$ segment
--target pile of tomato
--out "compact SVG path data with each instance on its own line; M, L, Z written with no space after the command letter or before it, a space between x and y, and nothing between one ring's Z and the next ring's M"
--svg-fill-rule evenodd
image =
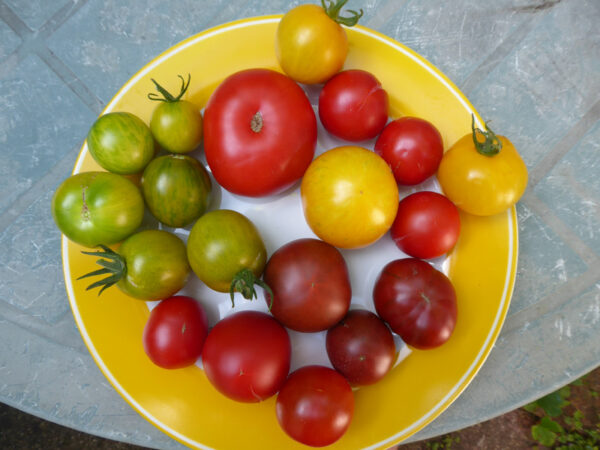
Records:
M86 137L90 154L105 171L78 173L64 181L53 196L52 209L57 226L72 241L94 249L83 253L97 256L100 268L80 278L104 276L87 288L104 290L114 285L133 298L162 301L152 310L141 340L148 357L161 368L174 369L195 364L200 358L208 380L225 396L241 402L258 402L277 394L275 414L283 430L295 440L311 446L325 446L338 440L350 425L354 408L353 387L377 382L389 372L397 358L393 332L414 349L430 349L444 344L451 336L457 317L456 293L449 278L426 261L450 253L460 236L460 209L469 214L490 215L504 211L518 200L525 188L528 172L508 139L476 128L445 152L440 134L432 123L414 116L388 120L388 94L374 75L362 70L342 70L348 47L344 26L353 26L363 13L339 14L346 0L296 7L283 16L277 31L275 51L284 73L258 68L231 74L213 92L202 116L199 106L183 99L191 80L182 76L180 92L174 96L153 79L157 92L148 97L159 102L148 125L130 112L110 112L99 117ZM287 192L299 182L304 217L317 238L294 239L268 255L258 228L238 211L209 208L213 185L206 167L189 154L201 145L214 180L231 193L248 197L264 197ZM388 234L406 256L387 263L373 286L373 311L350 309L352 288L346 263L339 249L365 248ZM270 312L236 311L209 328L206 312L196 299L178 294L192 273L214 291L257 298L256 284L261 287ZM290 374L291 345L287 329L308 333L326 331L326 350L333 368L315 365L304 366ZM300 84L322 84L318 105L318 119L330 134L348 143L315 157L317 116ZM139 230L146 209L167 227L192 227L186 243L168 230ZM400 200L398 186L416 186L437 174L444 194L422 190ZM376 138L373 152L359 143ZM129 175L141 174L138 186Z

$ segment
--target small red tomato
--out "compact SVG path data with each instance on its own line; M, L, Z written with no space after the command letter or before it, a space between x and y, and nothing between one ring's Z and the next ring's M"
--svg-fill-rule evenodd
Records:
M284 327L268 314L256 311L241 311L219 321L210 332L206 340L202 354L203 366L208 379L222 394L236 401L252 403L262 401L278 392L285 381L290 368L291 352L291 345L289 337Z
M398 248L408 255L418 258L427 259L438 257L450 251L455 245L458 239L460 231L460 218L458 210L454 204L442 194L428 191L422 191L409 195L400 201L396 217L391 229L391 235Z
M361 70L345 70L334 76L324 85L319 98L319 117L326 130L339 138L354 142L375 138L383 129L388 119L388 96L378 80L371 73Z
M396 352L393 336L386 324L375 314L366 310L351 310L339 324L328 330L326 338L326 347L329 358L334 368L340 372L352 385L366 385L375 383L388 373L394 363Z
M430 122L416 117L403 117L390 122L384 129L376 141L374 149L391 167L397 182L402 185L417 185L436 173L443 156L443 141L440 133Z
M148 321L145 326L143 336L143 344L146 353L155 364L166 369L172 369L184 367L194 364L201 355L204 342L208 333L208 323L206 314L203 308L195 299L185 296L173 296L162 301L152 310Z
M354 399L351 387L347 380L335 370L322 366L313 365L302 367L291 374L279 392L276 403L276 413L279 424L288 435L297 441L310 446L319 447L329 445L338 440L347 430L351 422L354 410Z
M455 326L457 315L456 295L453 285L446 275L436 269L427 262L413 258L406 258L390 262L382 270L374 286L373 297L376 310L379 316L409 345L419 349L429 349L440 346L450 338Z
M271 297L265 290L265 300L271 307L270 311L276 319L289 328L300 332L313 332L325 330L339 322L347 312L351 301L351 285L345 260L339 251L334 246L317 239L307 238L293 241L279 248L269 259L264 272L264 281L272 289L274 296L271 304Z

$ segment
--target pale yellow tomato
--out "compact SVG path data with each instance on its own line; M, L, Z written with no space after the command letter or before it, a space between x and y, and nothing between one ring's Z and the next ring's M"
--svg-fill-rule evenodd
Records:
M348 51L348 41L345 31L340 24L351 26L355 24L362 15L362 11L358 12L350 11L351 15L347 17L340 17L340 10L342 5L347 2L339 0L335 2L329 1L327 6L323 1L321 6L306 4L293 8L282 17L277 29L275 47L277 58L284 72L297 82L308 84L324 83L342 68Z
M386 233L392 225L397 211L399 200L398 188L391 169L383 159L373 152L359 146L345 146L332 149L322 154L311 163L302 180L301 189L302 204L306 220L313 232L324 241L341 248L358 248L366 246L376 241Z

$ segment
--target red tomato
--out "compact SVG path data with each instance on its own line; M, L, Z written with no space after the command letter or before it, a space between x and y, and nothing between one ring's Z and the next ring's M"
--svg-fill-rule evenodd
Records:
M388 119L388 96L377 79L370 73L360 70L345 70L334 76L324 85L319 98L319 117L326 130L337 137L354 142L358 142L376 137L383 129Z
M270 258L264 272L264 280L272 289L274 296L270 311L282 324L294 330L304 332L313 332L325 330L340 321L348 310L351 299L351 287L346 263L340 252L333 246L320 240L307 238L293 241L279 248ZM265 291L266 304L271 304L271 296Z
M391 261L383 268L374 286L373 297L376 310L379 316L390 325L391 329L401 337L407 344L419 349L429 349L439 346L448 340L454 329L457 316L456 294L453 285L446 275L436 269L427 262L413 258L408 258Z
M391 229L391 235L398 248L408 255L423 259L428 259L438 257L450 251L455 245L458 239L460 231L460 218L458 210L454 204L442 194L426 191L422 191L409 195L400 201L396 217Z
M351 310L339 324L328 330L326 338L326 347L329 358L334 368L340 372L352 385L366 385L374 383L384 377L392 367L396 353L395 345L392 333L383 321L375 314L366 310Z
M354 399L351 387L346 379L336 371L327 367L313 365L300 368L291 374L279 392L276 403L276 415L282 429L292 438L306 445L318 447L329 445L338 440L346 431L350 424L354 410Z
M390 122L383 130L376 142L374 149L391 167L397 182L402 185L417 185L436 173L443 156L443 143L441 135L437 129L428 121L413 117L404 117Z
M203 308L195 299L185 296L173 296L162 301L152 310L148 321L145 326L143 336L143 343L145 351L149 357L156 365L168 369L172 369L184 367L194 364L201 355L204 342L208 333L208 323L206 314Z
M301 178L314 156L317 136L316 118L310 102L301 88L290 78L274 71L265 69L250 69L233 74L220 84L211 96L206 107L204 118L204 147L207 161L215 178L225 189L236 194L254 197L276 194L288 188Z
M224 395L234 400L242 402L259 402L275 394L285 382L290 367L291 345L286 329L269 315L258 311L241 311L219 321L210 332L205 342L202 354L203 366L208 379Z

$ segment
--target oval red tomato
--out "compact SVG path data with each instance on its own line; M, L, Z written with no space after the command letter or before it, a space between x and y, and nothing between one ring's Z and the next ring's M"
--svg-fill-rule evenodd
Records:
M326 338L326 347L329 358L334 368L340 372L352 385L365 385L372 384L384 377L392 367L396 354L396 349L392 333L383 321L375 314L366 310L351 310L339 324L328 330Z
M319 117L325 129L335 136L349 141L356 142L374 138L382 131L388 119L388 96L377 79L371 73L361 70L346 70L335 75L324 85L319 98Z
M373 297L376 310L378 314L407 344L419 349L429 349L440 346L449 339L454 329L457 317L456 293L452 284L448 277L425 261L413 258L408 258L391 261L383 268L374 286Z
M317 134L316 118L310 102L301 88L290 78L275 71L264 69L250 69L233 74L221 83L209 99L204 116L204 147L207 161L215 178L224 188L233 193L246 196L257 197L275 194L285 190L301 178L314 156Z
M336 371L327 367L313 365L300 368L291 374L279 392L276 403L276 415L282 429L292 438L306 445L318 447L329 445L341 438L348 428L351 422L354 410L354 399L351 387L346 379Z
M374 149L391 167L397 182L402 185L417 185L436 173L443 156L443 141L440 133L430 122L416 117L402 117L387 124L376 141Z
M398 248L408 255L423 259L428 259L438 257L452 250L458 239L460 232L460 215L455 205L443 195L435 192L422 191L409 195L400 201L396 217L391 228L391 235Z
M290 368L291 348L290 339L284 327L268 314L256 311L241 311L219 321L210 332L205 342L202 354L203 366L208 380L224 395L234 400L242 402L259 402L277 393L285 381Z
M293 241L283 246L273 253L266 266L264 273L264 280L274 293L271 305L271 297L265 290L265 301L271 306L270 311L282 324L294 330L304 332L314 332L324 330L334 325L342 319L348 310L351 299L351 286L346 263L339 250L327 243L316 239L307 238Z
M201 355L204 342L208 333L208 323L206 314L203 308L195 299L185 296L174 296L161 301L152 311L144 329L143 338L143 345L146 353L155 364L166 369L173 369L185 367L194 364Z

